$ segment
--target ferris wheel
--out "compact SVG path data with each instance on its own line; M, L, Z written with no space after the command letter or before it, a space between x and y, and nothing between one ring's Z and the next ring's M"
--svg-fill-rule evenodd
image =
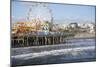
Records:
M29 7L27 13L27 20L31 22L32 22L33 19L39 19L40 21L44 21L53 22L53 16L52 11L48 6L48 4L42 3L30 3L30 2L25 4L29 5Z

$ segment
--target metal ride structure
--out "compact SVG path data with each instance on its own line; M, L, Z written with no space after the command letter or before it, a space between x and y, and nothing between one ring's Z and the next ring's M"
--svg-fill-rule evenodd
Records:
M53 15L52 11L49 7L48 4L42 3L38 3L26 2L28 3L24 2L23 1L24 4L29 6L29 8L27 12L27 20L30 22L32 22L33 18L35 19L39 19L41 21L46 22L46 21L50 23L50 30L51 32L53 21Z

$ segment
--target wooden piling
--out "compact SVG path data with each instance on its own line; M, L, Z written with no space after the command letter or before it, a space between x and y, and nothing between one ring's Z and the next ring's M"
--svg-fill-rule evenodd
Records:
M34 35L23 35L21 36L16 35L12 36L11 42L12 46L13 47L24 47L33 46L46 45L50 45L59 44L64 42L64 36L62 35L63 36L59 35L40 35L42 36Z

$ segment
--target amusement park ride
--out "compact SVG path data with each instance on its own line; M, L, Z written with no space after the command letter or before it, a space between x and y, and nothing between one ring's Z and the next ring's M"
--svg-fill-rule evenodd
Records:
M12 33L19 33L30 32L34 32L43 31L41 32L45 31L43 32L50 31L51 31L52 26L53 22L52 10L49 8L47 4L41 3L25 3L25 2L22 4L30 6L29 7L27 12L27 16L26 17L27 21L20 22L20 21L15 23L12 27Z

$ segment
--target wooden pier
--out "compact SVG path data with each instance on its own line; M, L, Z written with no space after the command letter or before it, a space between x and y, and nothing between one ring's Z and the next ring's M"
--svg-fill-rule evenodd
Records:
M26 35L25 34L23 35L12 35L11 42L12 48L21 47L35 46L44 45L52 45L56 44L65 43L65 35L31 35L33 34L29 35L30 34Z

